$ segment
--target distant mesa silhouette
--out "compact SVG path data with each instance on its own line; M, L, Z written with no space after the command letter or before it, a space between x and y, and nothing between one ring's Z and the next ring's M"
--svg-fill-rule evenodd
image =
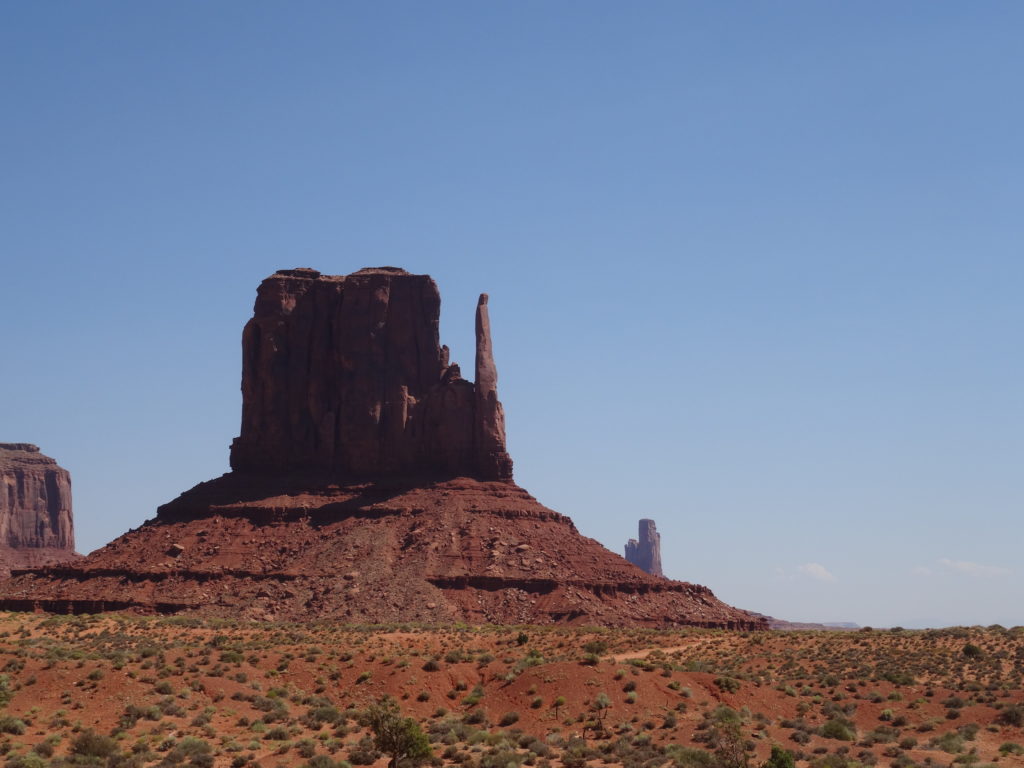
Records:
M80 557L74 550L74 533L70 474L53 459L41 453L36 445L28 443L0 443L0 575L7 576L11 569L68 561Z
M486 294L477 302L475 380L467 382L439 339L440 295L432 278L381 266L335 277L310 269L280 270L259 285L253 316L243 329L241 430L231 447L231 473L198 485L157 510L157 516L80 561L57 566L14 569L12 578L0 584L0 609L69 612L124 610L274 620L329 619L365 623L572 623L611 626L767 628L766 620L720 602L707 587L651 576L577 531L571 520L544 506L512 481L512 461L505 447L505 416L500 402Z

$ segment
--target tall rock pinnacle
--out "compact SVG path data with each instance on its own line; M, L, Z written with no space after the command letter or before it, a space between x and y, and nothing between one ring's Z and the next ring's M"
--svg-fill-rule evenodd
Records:
M497 372L493 357L488 306L488 294L480 294L476 312L475 403L475 427L476 449L481 475L493 479L512 477L512 461L505 449L505 425L503 408L497 396Z
M655 520L647 519L640 519L638 529L639 540L631 538L627 543L625 549L625 556L627 560L652 575L663 576L660 548L660 534L656 531Z
M328 276L311 269L280 270L259 285L253 316L243 331L243 411L240 435L232 444L231 465L236 471L278 474L300 471L324 472L343 477L402 475L468 476L490 480L511 480L513 467L505 449L503 412L498 398L486 306L477 308L477 383L462 379L459 367L448 362L448 349L439 344L440 297L436 284L428 275L414 275L397 268L380 267L342 276Z

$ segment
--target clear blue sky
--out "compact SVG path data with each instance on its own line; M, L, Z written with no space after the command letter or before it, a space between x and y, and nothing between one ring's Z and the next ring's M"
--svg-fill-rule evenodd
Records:
M311 266L335 274L384 263L434 275L443 293L443 337L463 366L471 365L474 298L487 290L517 480L544 503L573 517L580 530L619 552L641 516L657 519L667 575L708 585L733 604L794 620L846 620L875 625L1024 624L1024 361L1024 140L1024 6L1015 2L529 2L245 2L4 3L0 11L0 250L4 327L0 397L0 440L35 442L73 472L79 549L90 551L153 515L156 506L224 470L240 416L240 334L260 280L280 267Z

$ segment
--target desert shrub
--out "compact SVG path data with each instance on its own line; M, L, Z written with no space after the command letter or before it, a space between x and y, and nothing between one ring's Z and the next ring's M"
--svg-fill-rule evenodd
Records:
M5 768L46 768L49 764L42 756L33 752L23 755L13 755L6 760Z
M596 639L587 642L583 646L583 650L588 654L602 655L608 650L608 644L605 640Z
M109 757L118 751L118 744L113 738L96 733L90 729L82 732L73 740L70 746L70 754L86 757L104 758Z
M296 750L300 757L308 759L314 757L316 750L316 743L311 739L306 738L299 741L296 745Z
M962 653L965 658L972 659L980 659L984 656L982 649L978 646L972 643L968 643L963 646Z
M963 750L964 739L961 735L953 731L949 731L931 740L931 745L936 748L951 754L957 753Z
M480 768L516 768L521 765L525 757L517 752L504 747L500 748L497 747L492 749L486 754L481 757L479 762Z
M673 762L676 768L716 768L717 760L713 754L705 750L686 747L674 744L666 745L665 753Z
M1024 726L1024 705L1015 705L1006 707L1000 711L996 718L996 722L1002 725L1007 725L1016 727L1020 727Z
M502 715L499 721L499 726L503 727L507 727L512 725L518 721L520 717L518 713L519 712L511 711Z
M738 691L741 685L739 680L729 677L722 676L724 677L719 677L714 680L714 684L719 687L722 691L732 693Z
M1024 746L1014 742L1004 742L999 748L999 752L1005 754L1024 755Z
M212 749L211 745L204 741L190 736L186 736L174 745L163 762L171 764L179 764L187 761L189 766L196 768L211 768L213 761Z
M770 757L762 764L762 768L795 768L795 761L793 753L790 752L777 745L772 745Z
M957 731L966 741L974 741L980 728L979 724L974 723L969 723L959 727Z
M820 735L827 738L845 741L853 741L856 737L854 726L850 721L844 718L835 717L823 724L819 730Z
M24 721L10 716L0 717L0 733L19 735L25 734L26 726Z
M336 761L326 755L316 755L309 759L301 768L348 768L349 764L344 761Z
M324 705L310 708L300 720L308 727L316 729L321 727L325 724L335 725L344 720L342 713L335 707L331 705Z

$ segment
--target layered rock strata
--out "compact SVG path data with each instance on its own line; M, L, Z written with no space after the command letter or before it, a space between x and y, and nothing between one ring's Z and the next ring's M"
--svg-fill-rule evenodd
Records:
M638 539L630 539L625 546L625 557L628 561L650 574L657 576L663 576L660 545L660 535L656 530L655 521L650 519L641 519L639 522Z
M41 453L37 446L26 443L0 443L0 574L5 575L13 568L57 562L75 558L70 475L51 458Z
M431 278L380 267L335 277L304 269L280 271L260 285L254 315L243 332L243 424L231 452L232 473L197 486L159 509L156 517L73 565L21 570L0 587L0 608L65 612L117 610L291 620L331 619L358 622L580 623L613 626L766 628L765 621L721 602L706 587L652 577L578 532L569 519L543 506L512 481L512 463L505 447L504 413L499 400L486 294L477 304L475 382L465 381L438 340L439 296Z

